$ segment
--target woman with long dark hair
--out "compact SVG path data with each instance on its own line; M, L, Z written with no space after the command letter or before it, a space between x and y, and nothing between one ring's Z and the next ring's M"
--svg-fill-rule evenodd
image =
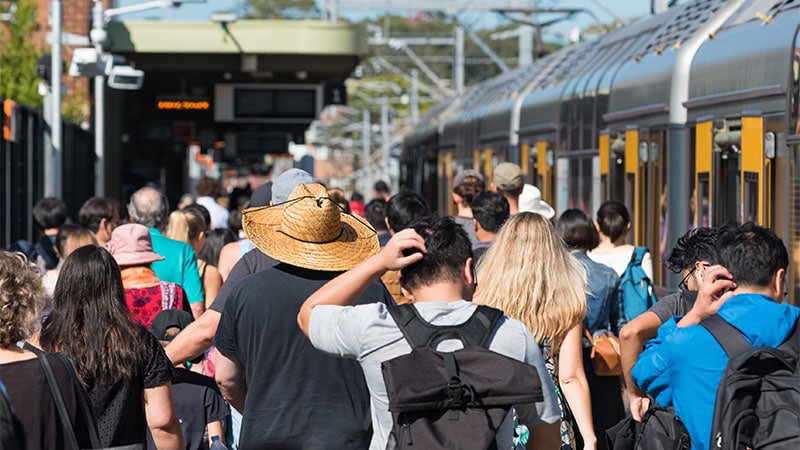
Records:
M172 366L157 340L141 326L133 323L129 318L119 269L113 257L105 249L94 246L85 246L76 250L66 259L56 286L53 299L53 310L44 325L39 342L46 351L62 351L73 361L77 374L86 387L103 447L146 443L145 427L149 427L158 449L180 449L184 446L181 429L175 413L171 394Z

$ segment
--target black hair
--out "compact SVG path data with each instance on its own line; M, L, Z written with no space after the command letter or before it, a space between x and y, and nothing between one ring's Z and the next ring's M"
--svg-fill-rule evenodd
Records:
M774 274L780 269L787 269L789 260L787 250L781 239L770 230L750 222L739 225L734 223L724 225L719 228L717 238L720 262L733 275L733 281L742 286L764 287L768 286Z
M460 279L461 271L466 260L473 256L470 240L463 227L449 217L427 217L414 222L410 225L425 241L426 252L422 260L402 269L401 274L402 282L405 288L411 291L421 286L428 286L438 281Z
M590 250L596 247L599 242L599 237L596 229L590 218L582 211L578 209L567 209L559 218L556 227L557 232L569 250Z
M351 196L350 201L362 201L363 203L364 198L362 194L360 192L354 191Z
M714 227L699 227L689 231L678 239L675 246L671 251L664 265L671 271L675 273L690 269L699 261L706 261L711 264L714 265L719 263L719 256L717 244L717 238L718 230Z
M215 229L207 232L205 242L203 247L197 256L200 259L213 266L218 266L220 252L223 246L231 242L236 241L236 236L233 231L226 229Z
M242 218L243 214L239 209L235 209L230 211L227 223L228 228L226 228L235 234L238 234L241 229L242 231Z
M464 181L453 189L454 193L461 197L462 201L462 207L470 206L475 196L479 193L485 190L485 184L477 176L469 175L464 177Z
M376 192L380 193L384 193L389 194L390 190L386 182L385 182L381 180L375 183L373 188Z
M385 222L387 201L380 199L373 199L366 204L364 210L364 217L376 231L385 231L387 230Z
M33 207L33 213L34 219L37 225L42 231L47 229L58 228L66 222L68 213L66 203L61 199L50 197L39 200Z
M612 242L615 241L625 233L628 226L631 222L630 215L625 205L618 201L612 200L603 203L597 211L597 222L601 232L605 235L611 238Z
M194 213L198 215L205 223L206 229L209 229L211 224L211 217L210 213L207 208L199 204L195 203L194 204L188 205L182 209L186 212Z
M53 295L53 310L46 320L40 338L42 349L48 352L60 351L66 354L73 363L80 378L89 388L99 385L108 386L123 380L132 380L139 371L148 349L145 338L146 330L130 320L119 268L113 257L103 248L92 245L77 248L64 262Z
M501 227L509 217L510 209L507 199L501 193L486 191L476 193L472 201L471 206L473 217L486 232L497 233Z
M78 215L78 221L82 227L90 229L92 232L97 233L102 219L106 219L106 221L119 220L119 202L115 199L100 197L92 197L85 202L80 209Z
M426 200L420 194L413 192L401 192L391 197L387 203L386 212L386 217L389 226L395 233L408 227L414 222L428 215L429 213L429 207Z

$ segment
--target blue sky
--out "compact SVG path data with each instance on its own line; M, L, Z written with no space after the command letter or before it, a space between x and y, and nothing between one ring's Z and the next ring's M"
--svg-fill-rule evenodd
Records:
M591 11L601 22L610 23L614 20L614 16L607 9L612 10L614 14L627 19L650 15L650 0L538 0L538 7L567 7L584 8ZM207 0L202 3L185 3L180 7L168 12L164 10L157 10L120 16L120 20L147 19L166 19L171 12L173 20L208 20L211 14L219 11L236 10L243 0ZM491 27L507 22L493 12L464 14L463 20L477 28L484 27ZM592 24L595 20L590 14L578 14L573 20L564 22L553 27L551 32L566 35L574 27L585 27ZM353 11L343 10L340 15L357 20L370 15L379 15L384 12L380 10L362 11ZM123 6L142 3L148 0L117 0L117 6ZM414 11L410 11L405 14L414 15ZM607 8L600 7L604 4Z

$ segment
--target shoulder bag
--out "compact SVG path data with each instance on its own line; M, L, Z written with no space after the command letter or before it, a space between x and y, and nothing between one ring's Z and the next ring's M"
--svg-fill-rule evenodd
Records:
M620 351L620 343L618 338L612 334L607 333L603 333L594 338L585 326L584 331L586 336L592 344L592 348L590 357L593 369L597 376L618 376L622 374Z

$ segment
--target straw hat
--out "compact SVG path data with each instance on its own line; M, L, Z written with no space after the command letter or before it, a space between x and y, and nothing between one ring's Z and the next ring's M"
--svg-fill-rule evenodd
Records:
M106 248L115 259L119 266L126 266L147 264L164 259L161 255L153 252L151 238L149 231L145 226L138 224L125 224L115 228L110 239L106 244Z
M244 211L242 223L247 237L264 253L284 263L315 270L330 271L350 270L380 249L376 233L368 224L351 215L344 213L329 197L326 189L321 184L299 184L292 192L286 203L268 207L250 208Z

